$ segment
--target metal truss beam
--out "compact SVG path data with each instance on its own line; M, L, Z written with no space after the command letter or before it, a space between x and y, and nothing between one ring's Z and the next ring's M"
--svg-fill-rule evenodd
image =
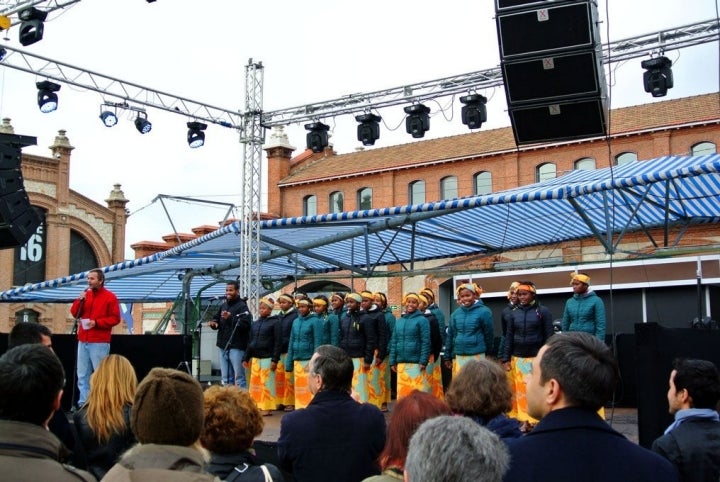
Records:
M55 0L0 0L0 15L2 15L10 18L11 22L11 27L21 23L17 14L21 11L26 9L32 7L45 12L50 13L56 10L67 8L75 4L80 2L80 0L69 0L62 2Z

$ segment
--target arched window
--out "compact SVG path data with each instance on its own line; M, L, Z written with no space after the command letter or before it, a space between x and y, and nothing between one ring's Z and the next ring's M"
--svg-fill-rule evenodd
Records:
M541 182L547 180L552 179L556 177L556 167L554 163L549 162L541 164L536 167L536 182Z
M313 216L317 214L317 197L314 195L308 195L303 198L303 216Z
M45 230L46 228L45 220L47 211L42 208L32 206L41 221L39 225L24 245L16 247L14 254L13 277L13 285L20 286L30 283L37 283L46 280L46 257L47 253L46 236ZM70 271L76 273L80 271Z
M342 191L334 191L329 196L329 213L339 213L344 211L344 197Z
M691 146L691 155L696 156L715 154L716 152L716 146L713 142L704 141Z
M455 176L448 176L440 179L440 187L441 199L453 199L458 197L458 178Z
M486 194L492 192L492 177L490 172L486 171L482 171L477 173L473 177L473 194L478 195Z
M637 158L637 153L633 152L624 152L615 156L615 165L620 166L628 163L637 161L638 157Z
M71 230L70 237L71 244L70 253L70 273L78 273L99 267L97 258L89 242L78 232L74 230Z
M594 170L596 167L596 163L595 159L589 157L585 157L575 161L574 166L574 170Z
M425 181L420 180L409 183L409 204L420 204L425 203Z
M367 188L362 188L357 191L357 202L358 210L367 210L372 209L372 188L366 187Z

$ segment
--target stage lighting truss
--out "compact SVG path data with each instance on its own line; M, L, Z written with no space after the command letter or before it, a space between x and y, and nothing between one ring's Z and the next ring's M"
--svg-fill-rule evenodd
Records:
M48 80L37 82L36 86L38 90L37 98L38 106L41 112L46 113L52 112L56 110L58 106L58 97L56 93L60 90L61 86Z
M305 124L304 127L308 132L306 136L306 142L307 148L311 149L315 153L321 153L329 145L328 136L329 126L320 122L312 122L314 123Z
M464 104L461 110L461 117L462 123L470 129L479 129L483 123L487 121L487 111L486 106L487 100L484 96L477 94L470 94L459 98L460 102Z
M355 116L356 121L360 123L357 128L357 138L364 146L374 145L375 141L379 139L380 133L379 124L381 120L380 116L370 113L366 113L364 114Z
M430 108L422 104L416 104L404 107L404 111L407 115L406 120L406 132L412 135L413 138L423 138L425 134L430 128L430 120L429 118Z
M643 75L644 86L645 92L651 93L652 97L661 97L667 95L667 90L673 87L673 74L671 68L672 63L667 57L661 56L645 60L641 62L641 67L646 70Z
M44 31L44 22L47 17L47 12L31 7L20 11L18 16L21 21L21 24L19 30L19 42L24 46L30 45L42 40Z
M137 116L134 121L135 127L141 134L145 134L150 132L152 128L152 124L147 120L147 115L144 111L138 110L137 112Z
M197 148L203 146L205 142L205 134L203 131L207 128L207 124L195 121L187 123L188 130L187 137L187 141L190 148Z

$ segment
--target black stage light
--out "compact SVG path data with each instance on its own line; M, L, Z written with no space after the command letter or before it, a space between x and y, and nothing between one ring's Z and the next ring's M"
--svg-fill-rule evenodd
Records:
M651 93L652 97L661 97L667 95L667 90L673 87L673 76L671 68L672 62L666 57L662 56L642 61L640 66L646 70L643 75L644 86L645 92Z
M118 118L115 111L107 110L102 110L104 108L109 108L110 106L103 104L101 106L101 112L100 116L99 116L103 123L107 127L111 127L115 126L118 122Z
M0 61L4 60L7 54L7 50L4 48L0 47Z
M137 116L134 122L136 128L141 134L145 134L151 131L152 125L147 119L147 114L143 112L139 111Z
M306 142L307 148L311 149L315 153L323 152L328 145L328 136L329 126L320 122L313 122L315 123L305 124L304 128L309 131L306 136Z
M24 46L30 45L42 40L44 31L44 22L47 17L47 12L31 7L19 12L18 16L21 21L21 24L19 30L19 42Z
M429 108L422 104L416 104L404 107L404 112L408 115L406 119L406 132L412 135L413 138L423 138L425 134L430 128L430 122L429 118L430 108Z
M355 116L355 120L360 123L357 128L357 139L362 142L362 144L366 146L370 145L374 145L375 141L379 139L380 135L379 122L382 120L380 116L370 113Z
M487 121L487 115L486 104L487 100L484 96L477 94L472 94L460 97L460 102L464 104L461 110L461 117L462 123L466 125L471 129L477 129L481 127L483 123Z
M38 90L37 100L40 111L44 113L48 113L56 110L58 106L58 97L56 92L60 90L61 86L47 80L45 81L35 83Z
M187 141L190 148L197 148L203 146L205 141L205 134L203 131L207 128L207 124L195 121L187 123L188 130L187 137Z

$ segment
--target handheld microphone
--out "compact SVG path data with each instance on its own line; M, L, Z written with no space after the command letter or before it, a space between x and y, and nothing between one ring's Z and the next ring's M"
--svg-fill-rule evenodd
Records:
M210 301L215 301L219 300L223 298L222 296L214 296L210 298Z

